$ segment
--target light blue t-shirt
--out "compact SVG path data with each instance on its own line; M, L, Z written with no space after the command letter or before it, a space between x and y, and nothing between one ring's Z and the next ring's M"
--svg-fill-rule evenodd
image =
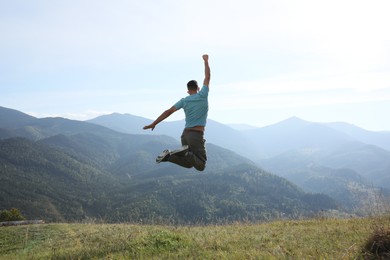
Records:
M204 85L203 86L200 91L196 94L190 95L180 100L174 105L177 110L183 108L185 113L185 122L186 120L185 128L188 128L196 126L205 126L207 118L208 110L208 99L209 87Z

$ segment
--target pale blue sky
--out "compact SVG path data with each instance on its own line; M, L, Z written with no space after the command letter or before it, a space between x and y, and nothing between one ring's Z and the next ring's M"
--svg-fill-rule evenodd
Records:
M186 82L191 79L203 80L202 53L209 53L212 73L209 118L224 123L237 123L264 126L295 116L309 121L322 122L344 121L369 130L390 130L390 36L388 32L390 1L308 0L230 1L214 0L181 1L177 0L113 1L84 1L0 0L0 106L14 108L38 117L55 116L83 120L114 112L128 113L154 119L186 94ZM185 117L180 110L168 120L176 120Z

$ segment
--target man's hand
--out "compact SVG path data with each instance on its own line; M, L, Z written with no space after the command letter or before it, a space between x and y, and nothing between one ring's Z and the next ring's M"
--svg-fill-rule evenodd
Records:
M208 62L209 56L206 54L205 53L202 57L204 61L205 69L205 76L204 80L203 85L209 87L210 77L210 68Z
M162 121L168 117L177 110L174 105L171 108L165 111L151 124L143 127L144 130L151 129L153 131L157 124L158 124Z
M143 130L151 129L153 131L155 127L155 124L151 124L149 125L145 126L144 125Z

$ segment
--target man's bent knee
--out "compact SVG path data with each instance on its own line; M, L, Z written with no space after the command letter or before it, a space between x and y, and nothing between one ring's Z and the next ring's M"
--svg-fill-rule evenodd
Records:
M198 165L194 165L195 169L199 171L201 171L205 170L206 166L206 164L205 163Z

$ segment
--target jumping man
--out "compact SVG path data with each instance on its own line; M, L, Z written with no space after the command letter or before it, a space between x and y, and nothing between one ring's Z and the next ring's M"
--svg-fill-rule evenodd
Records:
M154 129L156 125L168 117L173 113L182 108L185 113L185 126L181 138L182 148L174 151L166 150L156 158L156 162L168 161L187 168L195 167L199 171L203 171L205 168L207 159L205 146L204 133L207 119L208 109L208 99L210 76L210 68L208 62L209 57L206 54L202 56L204 62L205 72L205 76L202 88L199 89L197 81L192 80L187 83L188 96L180 100L169 109L165 111L151 124L143 127L144 130L149 129Z

